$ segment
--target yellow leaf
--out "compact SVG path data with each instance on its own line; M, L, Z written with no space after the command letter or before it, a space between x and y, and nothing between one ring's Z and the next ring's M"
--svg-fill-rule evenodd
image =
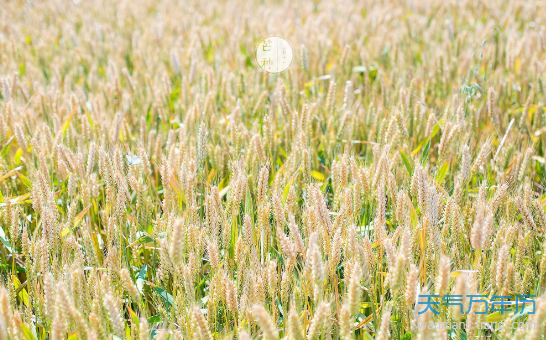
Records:
M373 242L371 246L373 247L371 248L375 248L377 247L381 244L381 240L376 240L378 241Z
M16 152L15 156L14 157L15 162L18 166L20 164L22 155L23 155L23 151L20 147Z
M91 208L92 205L90 204L76 216L74 220L74 227L76 227L82 219L87 211Z
M181 199L185 202L185 196L177 180L173 178L169 182L171 185L175 190Z
M417 147L412 151L411 150L411 155L414 156L418 153L421 148L428 142L428 138L424 138L426 139L423 139Z
M12 198L11 201L14 204L19 204L26 200L26 199L30 197L31 193L29 191L28 193Z
M138 327L140 323L140 321L138 317L132 309L128 306L126 306L127 309L131 317L133 323Z
M62 132L63 136L64 136L73 117L77 111L78 105L79 104L76 104L73 109L68 118L63 124L62 128Z
M209 174L207 178L207 183L210 184L215 174L215 170L216 169L212 168L209 173Z
M1 181L16 174L16 171L21 169L23 167L21 166L19 167L18 167L4 174L0 177L0 181Z
M406 197L407 203L410 208L410 214L411 226L414 227L418 224L418 217L416 211L410 198L408 194L406 192Z
M487 315L486 320L488 322L496 322L501 321L509 317L510 315L510 313L506 312L502 313L502 315L500 311L498 311L491 314Z
M226 195L230 187L230 184L228 185L219 192L221 193L219 193L221 198Z
M70 229L68 227L64 229L63 229L61 233L61 236L64 237L69 233Z
M286 200L289 190L290 186L290 181L285 187L282 194L283 200Z
M453 272L449 275L454 278L455 278L459 276L464 273L478 272L475 270L458 270Z
M325 179L325 175L315 170L312 170L311 173L312 177L320 181L324 181Z
M362 328L373 319L374 315L373 313L372 313L356 326L356 329L358 329ZM378 309L377 309L375 314L378 316L380 315L381 307L380 305Z
M19 297L22 299L23 303L27 306L29 306L29 297L27 291L24 289L22 289L19 293ZM21 284L21 283L17 277L18 276L13 275L12 278L13 278L14 288L17 289Z

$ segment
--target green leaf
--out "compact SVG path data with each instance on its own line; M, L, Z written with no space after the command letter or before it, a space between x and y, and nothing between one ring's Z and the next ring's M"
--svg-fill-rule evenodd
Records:
M13 249L10 243L7 238L5 233L1 226L0 227L0 241L3 243L10 253L16 253L15 249Z
M207 277L205 276L203 276L203 279L196 285L194 290L197 292L201 291L205 285L206 281L207 281Z
M149 243L154 242L154 239L150 237L150 235L146 233L141 231L137 231L136 236L137 236L137 240L133 243L136 244Z
M136 284L137 288L141 294L144 294L143 290L144 282L145 278L146 280L147 269L147 265L143 265L140 271L136 277Z
M430 138L431 140L440 130L440 125L443 121L443 119L441 119L433 128Z
M424 165L425 165L428 159L429 153L430 148L431 140L429 139L426 145L421 158L421 164Z
M12 136L6 143L1 152L1 156L4 158L5 158L9 150L11 142L14 140L14 136Z
M439 170L436 177L436 181L438 185L441 185L446 176L450 165L448 161L445 161Z
M426 138L419 143L419 144L411 153L412 156L415 156L428 141L430 139Z
M32 332L29 328L25 323L20 323L20 328L26 340L36 340Z
M281 303L278 299L275 299L275 303L280 314L281 315L284 317L285 317L285 313Z
M236 215L232 217L231 229L230 242L228 250L229 254L229 256L232 260L235 256L235 246L238 236L237 219Z
M21 180L28 188L32 188L32 180L31 182L28 178L17 171L16 172L17 175Z
M155 340L157 340L158 339L159 329L152 329L150 332L150 339Z
M22 76L26 74L26 67L24 62L22 60L19 64L19 74Z
M280 153L278 154L285 158L287 158L288 157L286 151L281 147L278 152Z
M171 92L170 97L170 101L173 102L177 101L179 99L181 91L181 88L177 87Z
M146 235L144 235L138 239L138 243L147 243L154 242L154 238L153 240L150 236Z
M371 65L368 69L368 77L370 81L371 81L375 80L377 76L378 70L375 66Z
M155 315L153 316L148 319L148 323L151 325L155 323L157 323L161 322L161 319L159 315Z
M411 164L406 156L403 151L399 148L399 152L406 168L407 169L410 176L412 176L413 172Z
M411 332L406 332L402 338L400 339L403 340L407 340L411 339Z
M452 329L450 330L448 330L448 339L454 339L463 340L467 340L467 336L466 332L461 329L462 330L458 330Z
M252 197L249 189L246 190L245 205L245 213L249 215L249 216L253 216L254 214L254 209L252 199Z
M12 269L13 269L11 264L3 263L5 264L0 264L0 272L11 273ZM26 269L17 265L15 267L17 273L27 274L26 273Z
M275 258L279 264L279 265L283 266L284 264L284 260L282 256L275 248L271 247L270 250L271 256Z
M533 302L533 304L529 304L525 306L522 313L521 314L518 310L518 313L515 313L510 317L511 321L514 321L519 318L525 316L534 314L534 310L536 310L536 306Z
M173 296L164 290L158 287L153 287L156 292L170 305L168 306L172 306L173 304Z

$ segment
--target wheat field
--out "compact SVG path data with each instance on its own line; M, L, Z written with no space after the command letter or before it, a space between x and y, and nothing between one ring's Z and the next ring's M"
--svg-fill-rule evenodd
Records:
M189 339L544 339L546 334L546 113L546 3L538 0L325 1L251 0L198 1L14 0L0 3L0 340ZM263 72L254 56L259 40L271 35L283 36L293 47L294 59L287 71L277 74ZM499 312L498 296L510 302ZM501 328L481 327L492 323L506 325ZM527 296L528 303L517 304L520 296ZM435 326L456 323L459 328Z

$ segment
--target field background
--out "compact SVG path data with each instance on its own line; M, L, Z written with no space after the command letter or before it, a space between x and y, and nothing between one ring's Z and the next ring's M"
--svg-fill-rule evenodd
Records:
M0 14L0 339L257 339L544 339L546 319L545 193L546 93L546 1L521 1L162 1L2 1ZM284 74L267 74L259 68L253 54L259 41L269 35L283 35L294 48L294 62ZM534 315L529 304L522 313L486 311L483 303L468 304L470 295L500 296L535 295ZM463 295L464 314L458 306L437 305L438 315L418 304L419 294ZM481 322L536 323L533 329L480 330L475 327ZM450 330L419 329L418 322L462 321L467 329Z

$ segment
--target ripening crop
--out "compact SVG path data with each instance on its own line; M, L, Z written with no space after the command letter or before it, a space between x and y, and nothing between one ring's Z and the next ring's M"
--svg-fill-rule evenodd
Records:
M173 0L12 0L0 4L0 340L231 339L303 340L352 339L544 339L546 332L546 88L546 2L495 0L474 1L268 0L177 1ZM293 46L294 60L285 73L264 73L255 57L257 43L268 35L281 35ZM503 306L493 304L501 296L509 302ZM523 294L534 304L517 303ZM427 294L438 304L427 305Z

